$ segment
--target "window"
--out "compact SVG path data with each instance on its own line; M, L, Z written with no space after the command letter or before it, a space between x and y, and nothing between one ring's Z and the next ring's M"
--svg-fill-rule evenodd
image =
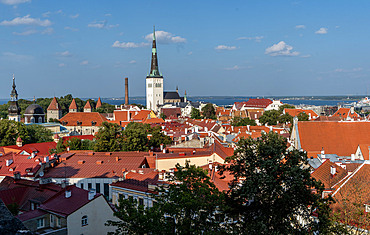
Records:
M88 189L90 190L92 187L92 183L88 183Z
M104 183L104 195L108 197L109 195L109 184L108 183Z
M83 216L81 222L81 226L87 226L88 224L88 218L85 214L85 216Z
M370 212L370 205L366 205L365 203L365 212L368 212L366 213Z
M96 183L96 193L100 193L100 183Z
M119 200L121 200L125 198L124 195L124 194L119 193Z
M57 226L60 227L61 227L61 218L58 217L56 221L57 221Z
M152 84L150 82L148 85L148 88L151 88L152 86Z
M84 189L84 184L82 182L80 185L81 190L82 189Z
M144 199L143 198L139 198L139 205L144 205Z
M37 229L42 228L45 226L44 219L45 218L39 218L41 219L37 219Z

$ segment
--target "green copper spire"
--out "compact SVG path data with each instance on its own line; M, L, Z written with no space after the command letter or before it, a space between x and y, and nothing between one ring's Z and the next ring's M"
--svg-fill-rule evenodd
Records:
M159 71L158 62L157 54L156 43L155 30L155 26L153 26L153 37L152 52L151 69L149 75L146 77L162 77L162 76Z

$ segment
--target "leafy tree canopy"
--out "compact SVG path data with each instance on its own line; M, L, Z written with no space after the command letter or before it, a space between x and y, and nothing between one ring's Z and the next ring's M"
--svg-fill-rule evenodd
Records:
M191 113L191 118L194 119L200 119L201 118L200 111L198 109L194 108L192 108Z
M101 152L105 152L122 151L123 147L122 142L123 144L122 128L117 124L113 123L103 122L99 129L99 130L96 136L96 142L94 147L94 151Z
M263 124L274 125L276 125L278 121L280 115L281 115L279 111L275 110L268 110L270 111L265 111L263 115L259 118L259 122Z
M284 104L280 106L278 111L281 113L283 113L283 112L285 108L290 109L295 109L295 106L294 105Z
M202 114L204 118L211 119L216 119L216 112L214 107L213 104L209 103L207 103L202 109Z
M255 126L257 125L255 121L256 120L253 120L248 117L244 118L238 117L234 117L231 121L230 125L231 124L233 126L245 126L249 125L251 126Z

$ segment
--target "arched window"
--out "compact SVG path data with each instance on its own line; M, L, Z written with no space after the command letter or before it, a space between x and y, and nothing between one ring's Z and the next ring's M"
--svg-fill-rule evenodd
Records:
M85 214L85 216L83 216L81 222L81 226L87 226L88 224L88 218Z
M42 123L43 121L42 122L42 117L39 117L38 119L38 123Z
M35 118L33 117L31 117L30 123L35 123Z

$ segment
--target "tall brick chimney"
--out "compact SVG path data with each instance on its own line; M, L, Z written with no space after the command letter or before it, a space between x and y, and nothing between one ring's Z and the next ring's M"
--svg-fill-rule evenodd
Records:
M125 105L128 105L129 103L128 88L128 79L126 76L125 81Z

